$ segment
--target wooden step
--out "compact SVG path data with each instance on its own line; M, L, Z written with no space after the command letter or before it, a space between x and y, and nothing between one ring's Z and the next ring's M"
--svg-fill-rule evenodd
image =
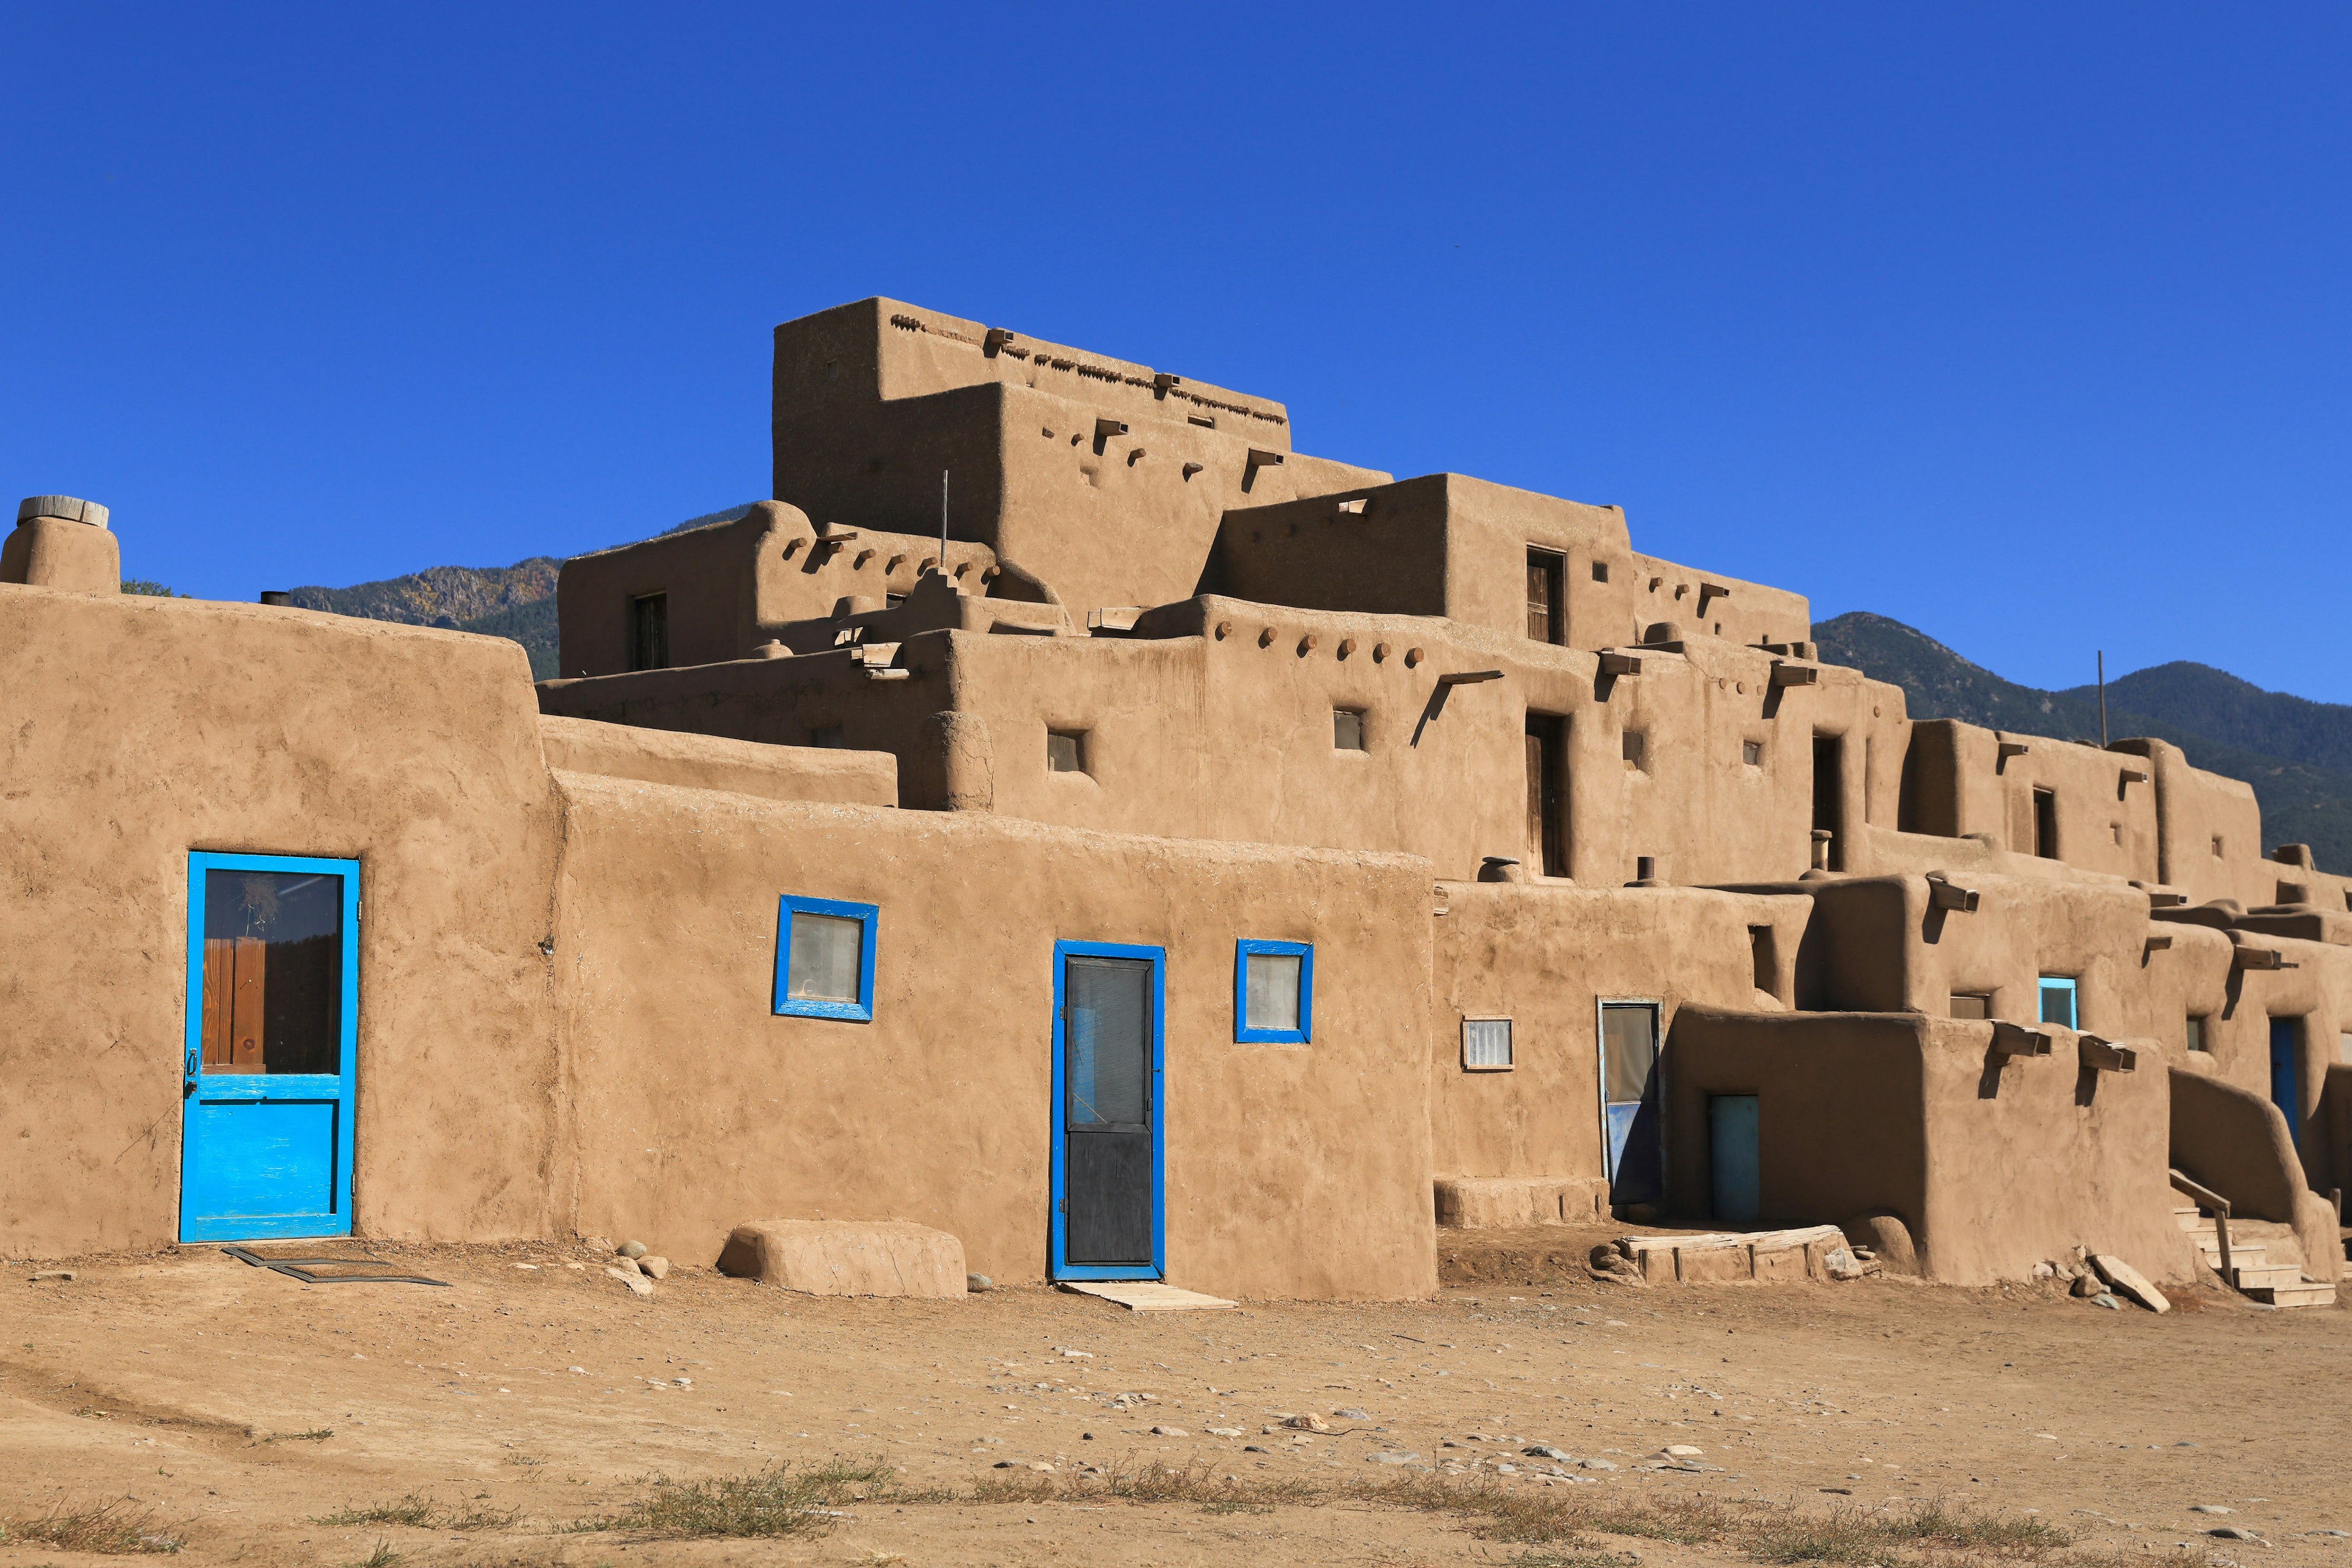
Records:
M2291 1265L2253 1266L2232 1268L2231 1283L2236 1289L2251 1294L2259 1289L2284 1288L2291 1289L2305 1281L2300 1268Z
M2258 1246L2232 1247L2230 1260L2233 1267L2257 1268L2271 1267L2265 1247ZM2207 1266L2218 1269L2221 1266L2221 1257L2218 1247L2209 1247L2201 1249Z
M2252 1288L2244 1292L2250 1299L2283 1309L2332 1306L2336 1300L2336 1287L2329 1283L2302 1280L2298 1284Z

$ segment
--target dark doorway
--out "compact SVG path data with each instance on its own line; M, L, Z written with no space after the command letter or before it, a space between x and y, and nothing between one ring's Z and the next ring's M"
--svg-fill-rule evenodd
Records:
M1612 1205L1654 1201L1663 1194L1662 1146L1657 1075L1659 1043L1659 1005L1647 1001L1604 1001L1601 1007L1600 1069L1606 1163Z
M2034 831L2034 852L2036 856L2054 859L2060 857L2058 828L2054 790L2037 788L2032 791Z
M2300 1149L2303 1119L2300 1100L2299 1030L2294 1017L2270 1019L2270 1051L2271 1099L2285 1117L2294 1143Z
M668 668L669 662L667 636L667 593L639 596L631 601L630 670L650 670Z
M1160 1274L1160 1164L1158 1155L1160 959L1158 950L1059 943L1059 1007L1056 1021L1056 1149L1053 1261L1057 1278L1158 1278Z
M1563 877L1569 876L1565 816L1566 771L1566 720L1561 716L1529 712L1526 718L1526 756L1529 858L1542 876Z
M1827 868L1832 870L1843 870L1845 864L1843 755L1842 737L1816 733L1813 739L1812 827L1815 832L1827 831L1831 836L1827 842Z
M1527 555L1528 635L1531 639L1559 646L1566 642L1564 620L1564 557L1558 552L1530 548Z

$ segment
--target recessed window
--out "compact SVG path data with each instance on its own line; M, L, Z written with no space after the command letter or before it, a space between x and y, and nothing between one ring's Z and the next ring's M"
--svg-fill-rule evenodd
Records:
M785 895L780 900L778 949L772 1011L776 1014L870 1023L877 906Z
M2119 846L2122 842L2123 833L2121 825L2117 823L2111 823L2111 837L2114 843Z
M2218 858L2224 857L2224 838L2220 836L2215 836L2210 839L2212 855Z
M808 744L813 747L836 749L845 748L843 725L838 724L813 727L809 733Z
M1335 750L1360 752L1367 750L1365 742L1365 716L1362 710L1336 708L1333 711Z
M2032 791L2034 831L2034 853L2038 858L2059 858L2058 824L2054 790L2037 788Z
M2039 1021L2072 1029L2080 1028L2077 1001L2077 981L2070 977L2042 975L2039 981Z
M1555 552L1529 549L1527 553L1527 626L1529 638L1557 646L1565 642L1564 610L1564 557Z
M630 626L630 668L633 671L668 668L669 659L667 637L667 594L642 595L631 600Z
M1625 767L1631 772L1645 769L1646 732L1628 730L1622 732L1621 739L1621 752Z
M1086 731L1048 731L1046 744L1048 771L1058 773L1084 773Z
M1750 766L1760 766L1763 752L1763 742L1756 741L1744 741L1741 746L1742 763Z
M1610 569L1606 563L1595 560L1591 564L1591 580L1597 583L1606 584L1610 579Z
M1306 1044L1311 1040L1313 949L1310 944L1276 941L1241 940L1236 945L1234 1037L1237 1043Z
M1992 998L1990 993L1969 993L1954 992L1950 995L1949 1016L1955 1019L1987 1020L1992 1018Z
M2210 1051L2207 1037L2207 1018L2201 1016L2190 1016L2186 1020L2186 1045L2188 1050L2195 1052Z
M1513 1066L1512 1020L1507 1018L1465 1018L1462 1032L1464 1069L1471 1071L1509 1071Z

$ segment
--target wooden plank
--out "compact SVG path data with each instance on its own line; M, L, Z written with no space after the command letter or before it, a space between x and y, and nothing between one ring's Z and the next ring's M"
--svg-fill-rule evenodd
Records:
M1237 1303L1153 1281L1061 1281L1062 1290L1097 1297L1138 1311L1221 1310L1234 1308Z
M226 1068L233 1063L230 1002L234 977L234 942L229 939L206 938L204 943L200 1018L201 1061L205 1068Z
M234 987L231 1002L231 1070L244 1072L265 1071L264 1013L267 942L254 938L235 938Z

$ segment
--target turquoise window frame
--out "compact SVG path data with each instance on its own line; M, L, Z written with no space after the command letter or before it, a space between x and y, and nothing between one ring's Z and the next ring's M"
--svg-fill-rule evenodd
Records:
M1310 943L1269 940L1240 939L1235 946L1234 1004L1234 1042L1249 1044L1311 1044L1314 963L1314 946ZM1251 1028L1247 1025L1248 958L1254 954L1299 957L1298 1028L1293 1029Z
M2037 1023L2057 1023L2059 1026L2080 1030L2083 1026L2080 1007L2077 978L2045 974L2038 977L2037 994ZM2067 1019L2063 1022L2048 1017L2049 997L2053 992L2063 993L2066 998Z
M824 1018L838 1021L870 1023L873 1018L873 992L878 931L878 905L786 895L780 897L772 1009L776 1016ZM856 920L861 924L858 999L855 1004L790 996L791 920L795 912Z

